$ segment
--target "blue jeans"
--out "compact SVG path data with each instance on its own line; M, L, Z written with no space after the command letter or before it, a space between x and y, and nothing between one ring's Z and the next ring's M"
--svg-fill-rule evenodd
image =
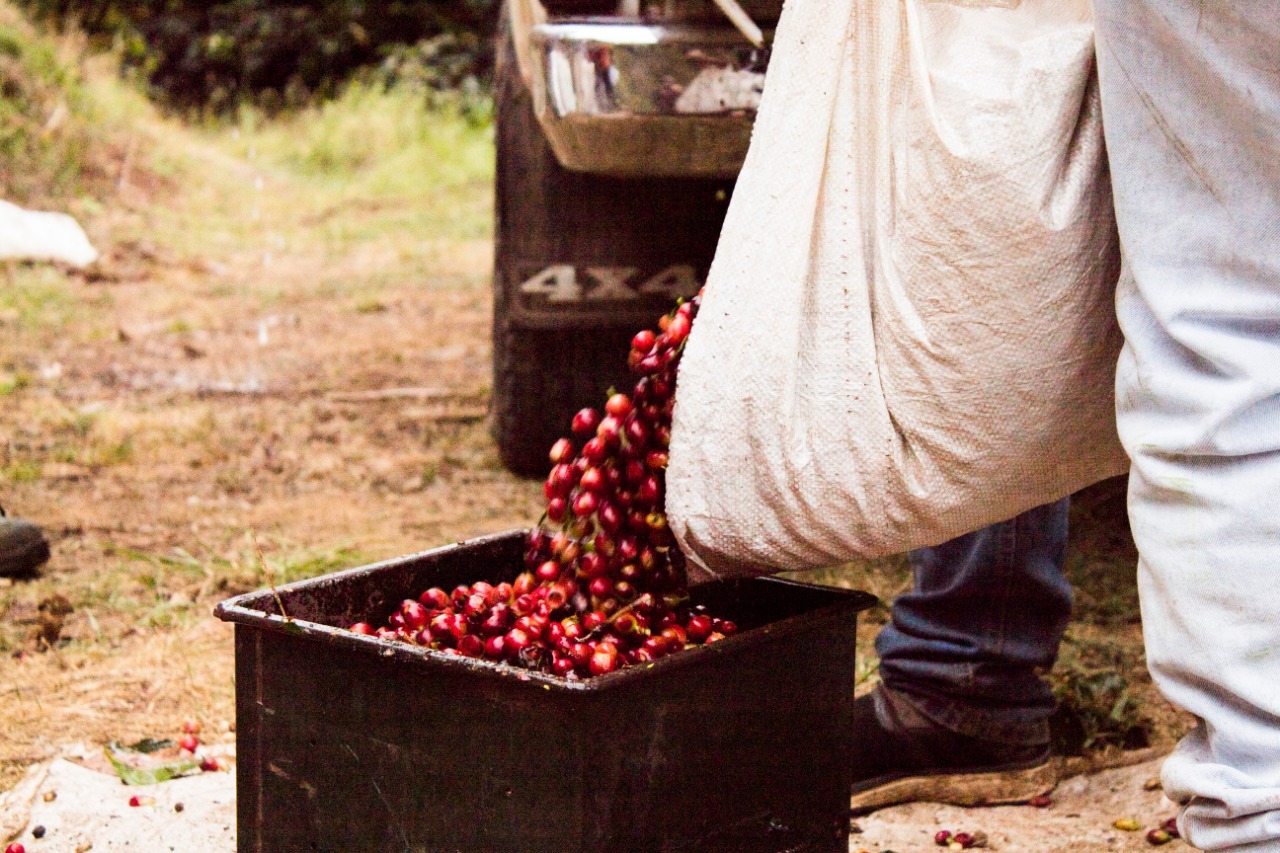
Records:
M889 687L906 695L921 712L943 726L966 735L1009 744L1032 744L1048 742L1048 721L1056 706L1051 690L1039 675L1052 667L1071 612L1072 590L1063 570L1067 536L1069 497L936 546L917 550L908 555L914 572L914 589L894 601L890 622L876 640L882 680Z

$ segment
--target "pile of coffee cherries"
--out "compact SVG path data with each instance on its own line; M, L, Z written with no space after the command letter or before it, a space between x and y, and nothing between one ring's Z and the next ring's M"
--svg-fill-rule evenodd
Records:
M350 631L403 641L453 654L491 660L568 678L584 678L655 660L689 646L714 642L736 632L737 625L689 604L683 559L675 544L665 516L665 480L678 364L700 302L700 294L661 319L657 330L643 330L633 337L627 364L639 378L631 394L611 393L603 409L582 409L571 421L572 436L558 440L549 452L553 467L545 483L546 513L528 538L524 572L511 583L462 585L450 591L434 587L403 603L381 628L357 622Z

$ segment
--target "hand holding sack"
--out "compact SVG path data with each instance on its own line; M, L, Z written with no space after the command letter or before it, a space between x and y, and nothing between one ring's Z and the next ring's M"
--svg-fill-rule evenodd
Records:
M732 200L698 319L681 364L668 475L668 512L678 540L695 565L719 575L816 568L937 543L1011 516L1128 469L1115 432L1113 377L1121 339L1112 304L1119 257L1100 122L1089 0L789 0L782 17L752 145Z

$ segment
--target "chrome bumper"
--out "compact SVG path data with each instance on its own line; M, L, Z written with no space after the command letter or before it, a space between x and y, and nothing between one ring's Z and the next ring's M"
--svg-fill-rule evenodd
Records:
M536 24L530 30L530 86L535 112L560 163L569 169L624 177L669 176L732 178L742 165L763 86L768 49L755 49L733 28L654 25L610 19Z

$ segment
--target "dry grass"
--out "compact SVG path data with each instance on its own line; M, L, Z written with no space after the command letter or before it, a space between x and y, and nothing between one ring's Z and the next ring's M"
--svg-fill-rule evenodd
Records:
M181 718L196 716L213 732L232 725L234 692L230 632L208 614L218 599L265 583L249 537L257 537L276 578L303 577L527 523L536 517L540 488L502 472L479 411L489 388L491 150L488 131L449 114L429 114L393 93L379 103L366 91L326 111L297 117L288 125L185 128L149 113L140 121L131 178L104 198L86 224L108 261L92 276L12 264L0 272L0 503L47 528L55 552L41 579L0 587L0 789L14 782L24 766L69 741L101 742L172 733ZM318 168L309 154L320 139L333 150L354 150L380 106L395 120L396 135L360 158ZM74 606L53 649L38 648L39 603L58 593ZM394 387L432 387L435 398L361 401L350 393Z

